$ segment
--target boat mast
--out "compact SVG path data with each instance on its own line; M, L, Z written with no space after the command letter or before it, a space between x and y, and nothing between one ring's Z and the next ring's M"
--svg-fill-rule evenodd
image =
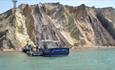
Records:
M47 32L47 21L43 18L45 18L44 13L43 15L44 12L42 8L42 4L41 3L38 5L41 16L42 14L43 19L42 20L43 24L39 25L41 26L40 30L39 41L38 43L40 48L45 48L43 49L47 48L47 44L46 40L48 35ZM44 41L43 42L43 40L44 40Z

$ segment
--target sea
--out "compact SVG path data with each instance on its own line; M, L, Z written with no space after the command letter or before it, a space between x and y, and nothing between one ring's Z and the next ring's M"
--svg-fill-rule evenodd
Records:
M0 52L0 70L115 70L115 49L113 48L101 48L97 49L90 49L76 50L72 50L68 56L58 57L45 57L39 56L35 57L31 57L21 52Z

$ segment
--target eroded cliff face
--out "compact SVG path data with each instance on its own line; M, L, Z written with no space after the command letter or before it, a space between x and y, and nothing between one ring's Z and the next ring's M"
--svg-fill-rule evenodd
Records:
M41 36L41 30L43 27L43 25L49 25L45 27L49 30L48 34L49 36L47 37L53 40L57 40L61 42L57 44L64 47L72 47L72 46L76 47L80 45L80 44L83 46L98 46L96 45L104 46L115 45L115 18L114 20L115 14L115 10L112 8L105 8L99 9L92 7L93 8L82 5L77 7L67 6L62 5L58 3L44 3L46 4L42 4L32 5L31 6L24 4L20 5L17 9L16 7L16 12L14 16L11 10L0 15L0 42L1 47L24 47L28 40L33 46L38 45L39 45L39 40L41 39L40 34ZM56 44L52 44L55 45L57 45ZM10 42L10 46L9 44Z
M7 48L18 48L19 46L18 41L17 43L15 32L16 28L15 23L15 15L12 14L12 10L8 10L8 11L2 14L0 14L0 49L4 48L2 47Z
M25 4L24 6L22 6L16 9L15 15L16 21L15 20L16 28L15 32L16 36L16 39L22 48L23 47L27 44L27 41L29 41L29 43L33 45L34 47L35 45L34 44L35 40L34 42L35 37L34 39L35 35L35 34L34 30L35 32L34 26L34 21L31 15L31 8L30 10L28 6L27 8Z

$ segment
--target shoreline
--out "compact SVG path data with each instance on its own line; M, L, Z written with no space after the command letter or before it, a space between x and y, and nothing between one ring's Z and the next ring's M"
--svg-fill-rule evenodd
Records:
M11 48L13 49L4 49L0 50L0 52L22 52L22 48L15 49Z
M92 47L73 47L69 49L72 50L79 50L92 49L113 49L111 48L115 49L115 46L96 46ZM22 48L18 48L20 49L4 49L0 50L0 52L22 52Z
M70 49L72 50L79 50L92 49L115 49L115 46L96 46L92 47L74 47Z

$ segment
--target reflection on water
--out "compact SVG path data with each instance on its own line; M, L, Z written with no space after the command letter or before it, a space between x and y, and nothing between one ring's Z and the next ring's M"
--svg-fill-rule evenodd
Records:
M11 53L6 52L2 53L1 51L0 56L0 70L115 70L115 49L92 49L90 50L82 50L71 52L72 53L68 56L64 57L29 57L26 55L22 53L18 52L9 52Z

